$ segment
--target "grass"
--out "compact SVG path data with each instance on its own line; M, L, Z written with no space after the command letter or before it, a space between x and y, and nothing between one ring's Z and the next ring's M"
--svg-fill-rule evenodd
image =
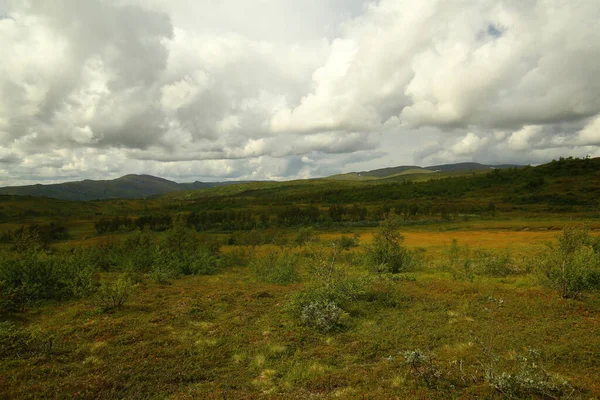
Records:
M421 271L409 273L414 279L392 281L376 278L373 292L351 303L343 328L325 335L300 324L283 310L290 294L302 290L303 284L279 285L258 281L248 266L231 266L214 275L178 279L161 286L146 277L125 307L104 314L88 300L44 304L11 317L17 324L57 336L52 349L23 358L0 360L0 398L171 398L176 399L209 398L440 398L499 398L481 375L490 352L501 361L494 365L498 372L507 369L514 358L526 348L540 349L545 368L567 379L575 389L574 398L600 398L600 362L600 296L593 294L574 300L562 300L555 292L539 287L533 275L519 275L506 278L476 277L472 283L453 280L450 275L435 269L444 245L456 237L461 245L488 248L530 246L553 238L554 231L509 231L492 229L475 231L404 231L406 245L424 247L431 264ZM402 353L418 349L433 354L443 374L432 386L415 376L403 361ZM321 233L321 241L340 237L340 232ZM504 300L491 314L490 297ZM361 231L361 247L371 240L368 232ZM256 254L266 254L275 247L261 245Z

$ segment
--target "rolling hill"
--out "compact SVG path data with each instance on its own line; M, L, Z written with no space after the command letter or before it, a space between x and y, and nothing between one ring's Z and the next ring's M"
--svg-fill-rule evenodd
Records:
M87 180L45 185L40 184L24 186L13 186L0 188L0 195L12 195L45 197L63 200L71 200L86 201L90 200L127 199L145 198L168 193L242 184L256 183L252 181L205 182L179 183L162 178L149 175L142 175L130 174L113 180ZM494 166L475 163L459 163L426 167L412 166L400 166L367 171L335 175L325 179L332 180L361 181L387 179L401 176L407 180L418 180L425 175L433 175L440 177L477 171L480 172L503 168L516 167L512 165L500 165Z
M444 164L425 167L415 166L404 166L390 167L367 171L353 172L331 176L330 179L347 180L363 180L387 178L398 176L403 176L420 174L443 173L477 172L486 171L490 171L494 169L501 169L519 167L523 167L519 165L504 164L500 165L489 165L471 162L463 162L465 163Z
M6 187L0 188L0 194L7 195L15 195L47 197L64 200L97 200L121 198L142 198L174 191L197 189L215 186L219 183L207 183L198 181L191 183L179 183L165 179L148 175L139 175L131 174L112 180L87 180L46 185L39 184L35 185Z

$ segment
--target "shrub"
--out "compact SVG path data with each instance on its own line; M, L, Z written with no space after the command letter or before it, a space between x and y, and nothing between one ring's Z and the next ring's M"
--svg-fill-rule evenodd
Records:
M354 248L359 246L360 237L357 233L355 235L351 237L343 235L337 240L337 243L342 250L349 250L350 248Z
M473 262L472 262L470 249L466 246L462 248L458 245L457 240L453 239L450 247L446 251L446 259L444 269L448 269L452 274L453 278L457 280L464 280L473 281L475 276L473 268Z
M476 274L494 276L506 276L520 272L515 267L512 260L511 255L509 250L499 251L495 251L480 249L474 251L473 270Z
M300 228L296 237L294 240L294 244L297 246L303 246L307 244L319 242L319 237L314 231L312 227L304 227Z
M326 300L314 301L302 306L300 318L302 323L324 333L331 331L335 328L338 327L344 313L342 309L337 306L334 302Z
M177 219L172 228L166 231L163 241L163 248L164 248L176 253L190 252L196 249L198 242L195 231L187 227L182 219Z
M432 356L425 353L417 349L418 350L409 350L402 353L404 359L404 363L409 366L413 375L418 379L423 381L430 387L439 384L442 374L439 368L434 364Z
M144 231L137 230L126 238L123 244L123 255L121 259L121 263L125 270L131 273L139 272L140 273L145 273L151 271L156 257L156 247L152 240L152 235L148 228L143 230Z
M563 298L573 297L583 291L600 289L600 254L594 250L595 242L589 234L587 227L564 228L563 234L559 236L557 245L549 245L544 254L539 258L537 270L544 284L558 291Z
M76 249L72 254L60 257L58 258L57 262L60 268L64 277L65 289L66 294L70 297L74 297L83 298L94 292L98 286L96 271L86 251L82 249Z
M269 283L282 284L290 284L298 281L297 264L299 259L295 255L283 252L279 253L275 252L271 252L264 257L252 259L249 266L257 278L258 280Z
M193 252L187 252L175 255L177 260L178 258L179 272L184 275L207 275L216 272L217 268L217 260L208 248L200 248Z
M485 378L488 384L498 392L509 398L530 398L534 396L544 398L563 398L568 393L572 394L573 390L566 380L558 376L549 374L544 368L540 359L540 352L534 349L529 349L527 355L518 355L515 360L511 369L498 374L488 372Z
M416 262L414 254L401 246L404 238L398 231L401 223L400 217L390 211L381 222L371 244L367 250L367 258L372 268L379 272L386 272L395 273L404 272L411 268L414 268Z
M169 279L176 278L182 275L205 275L214 273L217 269L217 260L207 248L201 248L196 251L173 252L168 250L160 250L156 252L150 274L153 279L159 283L166 283Z
M55 336L50 334L44 333L40 331L19 327L10 322L0 322L0 358L23 358L27 356L38 354L48 354L52 349L55 342Z
M27 306L38 300L67 298L71 296L67 283L72 277L69 271L61 266L55 259L48 255L30 252L21 255L18 259L0 258L0 279L3 283L3 294L4 302L10 303L7 308L17 311L22 311Z
M119 277L115 282L103 282L96 294L96 303L102 310L107 311L123 306L133 293L135 289L130 279L126 277Z
M345 313L337 315L337 308L341 312L368 292L368 286L371 282L368 276L359 275L355 276L349 276L346 270L336 265L339 252L339 247L334 243L329 254L323 247L314 247L308 254L308 281L304 290L291 294L286 308L303 323L325 332L332 330L324 327L328 325L317 321L329 321L332 328L341 324Z

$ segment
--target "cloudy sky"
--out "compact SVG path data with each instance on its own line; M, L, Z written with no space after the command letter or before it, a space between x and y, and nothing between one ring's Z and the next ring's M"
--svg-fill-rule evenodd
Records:
M541 163L563 156L600 156L600 2L593 0L104 0L0 0L0 185L91 179L110 179L129 173L146 173L180 181L250 179L294 179L407 164L425 165L466 161L489 163Z

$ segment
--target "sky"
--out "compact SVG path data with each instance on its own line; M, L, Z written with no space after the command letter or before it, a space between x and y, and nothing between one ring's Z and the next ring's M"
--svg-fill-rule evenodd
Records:
M562 157L600 156L600 3L596 0L65 0L0 0L0 186L96 179L111 179L130 173L150 174L178 181L279 180L315 177L401 165L430 165L459 162L538 164Z

